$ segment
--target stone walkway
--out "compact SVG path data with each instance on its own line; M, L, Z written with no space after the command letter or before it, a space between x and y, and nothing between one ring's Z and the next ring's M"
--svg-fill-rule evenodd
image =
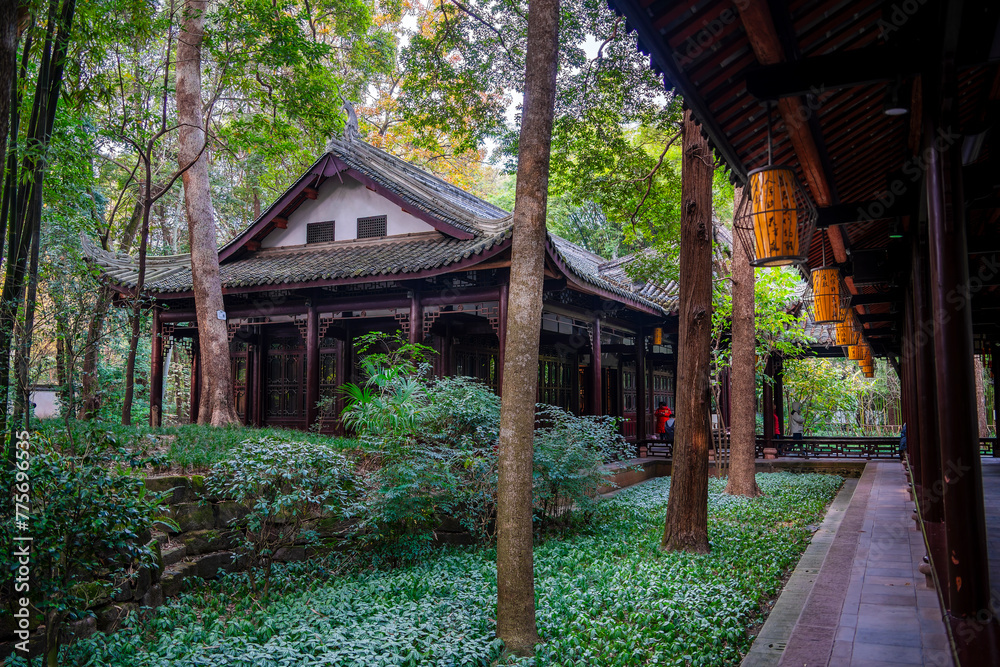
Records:
M846 484L785 589L747 658L743 667L774 665L785 667L866 667L880 665L917 665L953 667L947 636L936 592L925 585L925 577L917 570L925 553L922 538L912 518L913 505L899 461L874 462L870 462L847 501L843 496L850 491ZM778 614L786 596L801 611L793 624L789 604ZM817 573L817 552L826 552Z

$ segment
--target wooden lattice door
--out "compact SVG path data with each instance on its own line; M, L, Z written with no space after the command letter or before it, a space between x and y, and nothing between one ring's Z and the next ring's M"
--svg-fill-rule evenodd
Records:
M290 332L286 334L269 336L266 343L264 420L266 425L296 428L306 428L305 401L305 354L304 343L296 333Z

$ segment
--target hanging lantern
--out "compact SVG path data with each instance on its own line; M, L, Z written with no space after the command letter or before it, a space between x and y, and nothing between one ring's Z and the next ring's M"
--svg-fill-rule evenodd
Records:
M873 368L871 369L862 369L863 375L864 377L869 378L873 378L875 377L875 373Z
M812 270L811 277L813 311L814 321L818 324L836 323L844 321L848 313L850 293L842 283L838 267L823 267Z
M734 217L734 229L751 258L753 266L780 266L805 262L816 219L816 210L797 180L794 171L789 167L769 166L750 172Z
M750 171L734 216L734 229L751 260L752 266L780 266L805 262L817 216L816 209L790 167L772 165L770 106L768 102L768 166Z
M854 325L854 319L852 314L848 313L844 320L836 324L835 333L835 343L842 346L855 345L859 340L859 334Z
M854 361L861 361L863 358L863 353L861 345L851 345L847 347L848 359Z
M659 346L663 344L663 327L656 327L653 331L653 344Z

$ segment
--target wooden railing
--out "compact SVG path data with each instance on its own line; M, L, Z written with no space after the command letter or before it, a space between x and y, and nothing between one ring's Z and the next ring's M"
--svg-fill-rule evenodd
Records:
M801 440L782 439L773 441L774 446L782 446L784 457L799 458L828 458L899 459L899 438L885 437L818 437L806 437ZM673 445L655 440L647 440L638 444L643 447L647 456L671 458ZM980 438L980 456L1000 458L1000 438ZM764 439L758 435L756 439L756 458L764 458ZM723 448L728 448L728 442L723 441ZM714 440L712 446L713 450L715 446Z

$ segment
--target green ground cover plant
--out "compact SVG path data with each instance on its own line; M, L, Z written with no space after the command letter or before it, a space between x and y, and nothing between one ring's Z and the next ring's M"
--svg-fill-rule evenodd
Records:
M364 553L342 553L329 559L275 567L271 596L259 602L248 595L248 575L239 573L197 586L144 619L135 617L127 629L110 636L98 634L63 650L61 664L176 667L193 665L242 666L339 665L650 665L736 665L753 641L748 629L762 622L766 602L780 591L782 578L799 558L816 523L843 480L836 476L778 473L757 475L764 497L750 499L722 495L724 480L710 480L709 506L711 554L660 553L659 546L670 479L659 479L625 490L594 508L594 521L540 543L535 551L539 628L544 641L535 659L518 661L505 655L494 635L496 592L495 552L487 548L442 548L397 568L375 569Z
M86 453L97 460L146 473L169 470L173 472L206 472L215 465L230 459L249 438L266 437L281 442L308 443L331 447L344 452L357 449L362 446L357 440L296 430L274 428L218 427L193 424L163 427L154 429L143 425L124 426L119 423L77 420L48 419L34 422L32 427L46 447L79 454Z

